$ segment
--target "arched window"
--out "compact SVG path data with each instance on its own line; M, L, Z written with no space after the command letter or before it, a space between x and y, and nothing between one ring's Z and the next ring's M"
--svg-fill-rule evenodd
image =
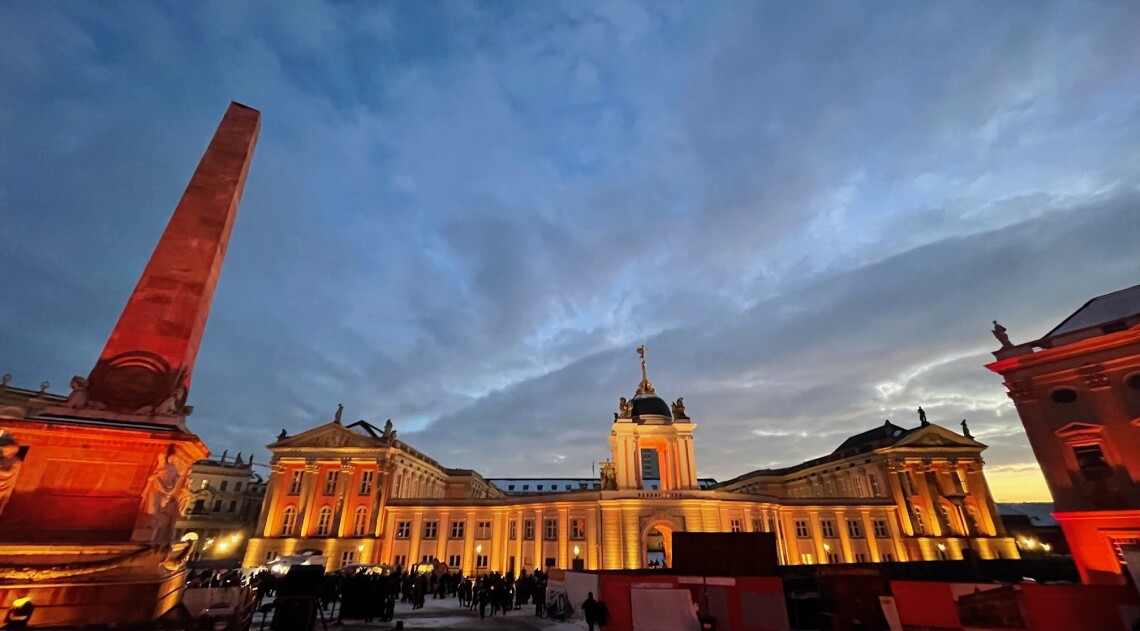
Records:
M316 536L329 536L332 518L332 509L328 506L323 506L318 515L318 521L316 533Z
M917 506L913 506L914 526L916 535L926 535L926 530L924 524L921 507L916 505Z
M973 535L984 535L981 524L982 524L978 511L974 506L967 506L967 514L970 524L970 528Z
M367 523L367 509L363 506L357 508L354 515L353 530L353 535L358 537L366 535Z
M282 520L281 533L282 536L293 536L295 532L297 513L295 506L287 506L284 511Z

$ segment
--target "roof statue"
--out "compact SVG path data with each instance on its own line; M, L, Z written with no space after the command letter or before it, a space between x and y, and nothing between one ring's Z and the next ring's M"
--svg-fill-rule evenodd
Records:
M917 411L919 418L921 426L925 426L929 425L926 414L922 407L920 406Z
M642 379L637 389L636 394L655 394L654 387L647 377L646 352L645 346L641 345L636 350L641 359L641 363Z
M995 337L1001 344L1003 349L1008 348L1013 346L1008 335L1007 330L1004 326L1000 325L995 319L993 322L994 328L992 332Z
M343 404L338 403L338 406L334 416L334 423L341 424L342 420L343 410Z
M393 424L391 419L388 419L385 424L383 430L383 438L392 438L395 436L395 432L393 429Z
M970 433L966 419L961 420L962 435L968 438L973 438L972 434Z
M288 434L286 430L286 429L283 428L278 436L277 435L277 440L282 440L286 438L288 438Z
M672 405L672 411L674 418L688 418L685 408L683 397L679 397Z
M615 414L615 418L632 418L632 402L628 401L625 397L619 397L619 412Z

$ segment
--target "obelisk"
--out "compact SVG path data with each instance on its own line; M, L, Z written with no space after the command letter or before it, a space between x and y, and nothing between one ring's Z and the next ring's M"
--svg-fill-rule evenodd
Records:
M259 132L260 115L257 110L231 102L88 379L87 394L90 404L124 414L156 416L160 419L180 417L189 388L191 376Z

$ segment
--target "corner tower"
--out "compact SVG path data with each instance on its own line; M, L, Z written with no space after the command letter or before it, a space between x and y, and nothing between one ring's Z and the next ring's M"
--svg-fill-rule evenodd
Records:
M683 397L670 404L656 394L653 384L648 380L644 345L636 350L641 358L642 378L633 397L627 400L624 396L619 401L619 411L614 413L614 420L610 436L614 482L617 490L647 489L647 480L659 479L659 490L698 489L693 444L693 431L696 426L685 412Z

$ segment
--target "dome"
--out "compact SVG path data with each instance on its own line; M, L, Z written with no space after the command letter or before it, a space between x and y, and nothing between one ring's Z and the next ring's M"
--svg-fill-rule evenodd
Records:
M644 393L634 396L631 401L632 405L632 416L634 419L646 415L654 415L664 417L670 422L672 422L671 406L664 400L654 393Z

